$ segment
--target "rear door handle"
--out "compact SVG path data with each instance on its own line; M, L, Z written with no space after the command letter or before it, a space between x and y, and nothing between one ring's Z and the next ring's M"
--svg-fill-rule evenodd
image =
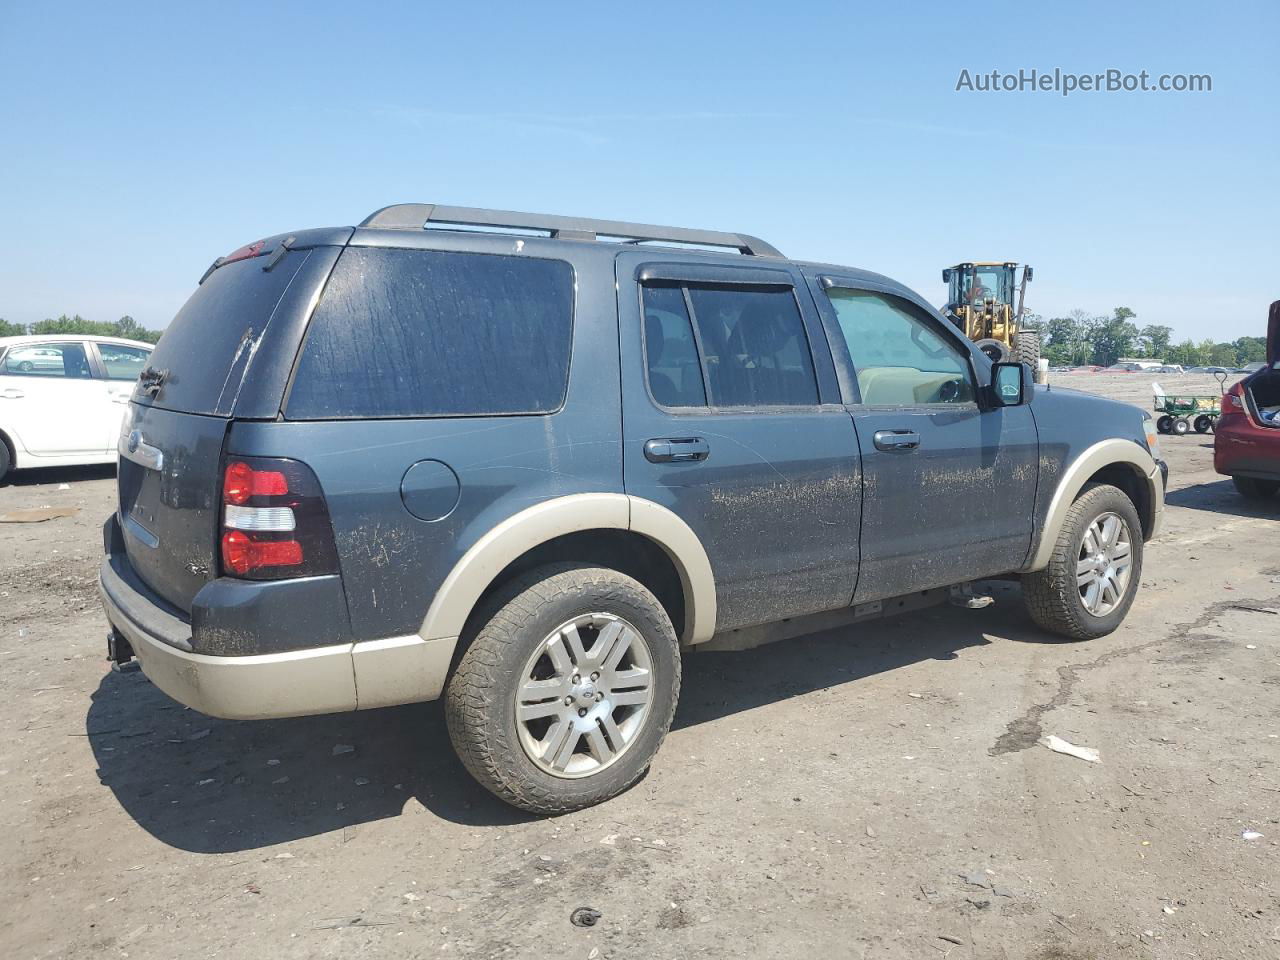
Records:
M918 433L913 431L882 430L874 432L873 439L875 447L881 451L892 452L902 452L917 449L920 445L920 437Z
M0 398L7 399L19 399L25 396L24 392L20 389L16 388L5 388L0 394Z
M695 437L687 438L665 438L648 440L644 446L644 454L647 460L654 463L673 462L694 462L706 460L709 455L709 445L704 439Z

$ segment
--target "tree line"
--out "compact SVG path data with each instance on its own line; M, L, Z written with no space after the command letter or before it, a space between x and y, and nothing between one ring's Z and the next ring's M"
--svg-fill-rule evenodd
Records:
M1169 364L1188 366L1208 366L1239 367L1266 358L1266 337L1242 337L1230 342L1216 342L1209 338L1197 343L1188 338L1177 344L1172 342L1173 328L1162 325L1137 325L1137 314L1127 307L1116 307L1110 316L1094 316L1081 309L1073 310L1068 316L1045 319L1031 313L1026 318L1026 325L1041 329L1042 353L1053 366L1071 366L1091 364L1109 366L1121 357L1158 358Z
M77 314L69 317L65 314L53 319L47 319L29 324L12 323L0 318L0 337L13 336L62 334L112 336L141 341L155 344L163 331L148 330L127 314L114 322L88 320Z

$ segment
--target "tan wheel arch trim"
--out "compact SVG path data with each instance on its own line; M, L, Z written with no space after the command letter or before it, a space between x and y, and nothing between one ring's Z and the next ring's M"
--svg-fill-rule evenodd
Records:
M683 644L705 642L715 633L716 597L712 567L702 544L690 527L673 512L651 501L616 493L594 493L565 496L540 503L508 518L485 534L457 563L437 593L417 634L424 640L457 638L482 594L505 567L531 549L565 534L601 529L631 530L650 538L668 554L680 576L685 596L685 623L678 626Z
M1132 466L1147 482L1152 505L1151 538L1159 531L1164 505L1163 483L1158 466L1149 452L1139 444L1131 440L1112 438L1100 442L1088 448L1067 467L1060 480L1049 507L1036 551L1023 571L1038 571L1047 567L1058 535L1068 510L1089 478L1100 469L1115 464L1127 464Z

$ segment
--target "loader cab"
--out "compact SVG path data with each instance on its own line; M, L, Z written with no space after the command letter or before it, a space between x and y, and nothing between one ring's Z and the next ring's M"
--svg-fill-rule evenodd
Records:
M979 304L991 299L1003 304L1012 304L1014 292L1016 263L964 263L943 270L943 281L948 284L948 303L958 306Z

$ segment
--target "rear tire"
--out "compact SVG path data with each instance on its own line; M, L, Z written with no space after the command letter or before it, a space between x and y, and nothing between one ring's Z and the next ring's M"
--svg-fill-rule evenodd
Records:
M1028 364L1032 368L1033 374L1038 372L1038 366L1041 355L1041 340L1039 331L1031 329L1017 331L1013 339L1013 357L1019 362Z
M1191 423L1185 418L1180 417L1174 420L1172 427L1172 434L1179 436L1183 436L1189 433L1191 429Z
M1205 434L1212 431L1213 427L1213 419L1207 415L1199 415L1194 422L1194 428L1197 433Z
M1059 532L1047 568L1022 577L1024 602L1033 620L1046 631L1077 640L1093 639L1111 633L1121 624L1131 606L1141 580L1143 552L1142 527L1135 507L1126 494L1112 485L1096 484L1087 486L1070 508ZM1110 517L1122 524L1113 546L1098 537L1098 523L1104 531L1110 527ZM1128 567L1119 574L1110 573L1127 557ZM1108 580L1115 588L1112 602L1106 603ZM1098 593L1090 595L1090 587L1099 583ZM1089 609L1091 596L1098 607ZM1127 552L1120 549L1121 541L1127 545ZM1087 546L1086 535L1094 538Z
M1168 434L1172 432L1173 424L1173 417L1168 415L1163 415L1157 419L1156 426L1159 433Z
M6 439L0 434L0 484L3 484L12 466L12 459L7 444Z
M679 693L681 666L678 638L666 611L651 592L634 579L611 569L572 563L543 566L512 582L496 595L448 685L445 696L446 719L451 741L464 766L479 783L510 805L539 814L565 813L600 803L631 787L647 770L671 724Z
M1267 499L1275 495L1280 488L1280 481L1238 476L1232 476L1232 480L1238 492L1247 499L1256 500Z

